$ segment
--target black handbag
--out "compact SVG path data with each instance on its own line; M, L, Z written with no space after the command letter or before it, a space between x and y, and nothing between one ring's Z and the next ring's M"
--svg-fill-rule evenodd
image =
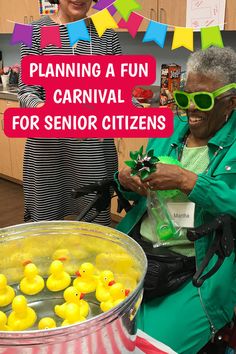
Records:
M147 257L148 263L147 271L144 282L144 299L150 299L166 295L174 291L184 284L188 279L192 278L196 270L195 265L195 257L188 257L175 252L166 247L161 246L154 248L150 242L143 239L140 234L140 223L135 226L131 233L132 238L136 240L143 249Z
M148 266L146 275L144 283L144 298L150 299L163 296L169 294L177 289L193 276L195 272L195 257L188 257L172 251L165 247L159 247L155 249L155 253L151 254L147 251L146 252L147 257L148 261Z
M174 291L191 278L194 286L199 287L220 268L225 258L230 256L235 248L236 228L236 220L228 215L221 214L214 219L210 223L202 225L196 228L188 230L187 235L190 241L195 241L201 237L205 237L211 233L214 235L213 241L207 252L205 257L196 271L195 257L188 257L172 251L166 247L161 247L153 248L152 244L142 239L139 231L140 227L138 224L132 231L132 236L140 245L146 254L148 261L148 267L144 283L144 297L146 300L166 295ZM217 260L213 267L205 274L205 270L214 255L217 255Z

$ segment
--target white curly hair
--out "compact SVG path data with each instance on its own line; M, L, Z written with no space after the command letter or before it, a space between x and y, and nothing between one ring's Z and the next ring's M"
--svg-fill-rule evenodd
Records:
M187 62L187 77L189 73L197 73L202 74L208 77L213 77L220 80L225 85L232 83L236 83L236 52L232 48L228 47L223 48L215 47L211 47L205 50L199 50L191 54Z

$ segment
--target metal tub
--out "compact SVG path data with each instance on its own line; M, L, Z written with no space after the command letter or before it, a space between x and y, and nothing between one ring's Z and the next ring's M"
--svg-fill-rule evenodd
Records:
M29 259L37 265L42 276L47 277L49 265L57 254L61 256L65 253L66 258L64 262L66 270L73 276L81 263L89 261L96 264L100 270L107 268L113 270L117 280L122 282L132 290L127 298L117 306L108 312L102 313L96 300L92 295L88 295L91 311L89 318L85 321L69 326L39 331L36 327L30 330L18 332L11 331L7 332L0 331L0 353L11 354L103 354L134 353L136 332L135 317L142 298L143 282L147 267L146 257L142 249L133 239L122 233L108 227L88 223L69 221L55 221L24 224L0 229L0 273L6 274L9 285L15 287L16 292L20 295L19 282L23 276L23 263ZM57 301L63 302L63 292L52 293L44 289L41 293L33 296L26 296L29 305L36 310L39 319L47 315L52 316L52 310ZM107 252L118 256L106 261ZM11 310L10 304L7 308L0 308L8 315ZM128 263L122 260L128 255ZM118 260L121 254L121 261Z

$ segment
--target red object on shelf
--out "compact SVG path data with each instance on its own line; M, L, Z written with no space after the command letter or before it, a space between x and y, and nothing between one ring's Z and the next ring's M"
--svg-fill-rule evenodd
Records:
M148 100L150 100L153 96L153 91L149 89L145 89L141 87L136 87L133 91L133 96L140 102L148 102Z

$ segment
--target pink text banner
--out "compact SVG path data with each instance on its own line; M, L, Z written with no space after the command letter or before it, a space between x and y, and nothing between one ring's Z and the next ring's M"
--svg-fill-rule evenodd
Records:
M123 137L169 137L173 132L173 114L171 110L165 107L145 108L136 107L132 102L132 92L135 86L150 85L156 81L156 60L150 55L92 56L53 55L43 56L31 55L23 58L22 63L22 81L28 85L25 95L33 101L39 97L40 87L45 88L46 98L44 105L39 108L8 108L4 114L4 132L9 137L65 138L100 138Z

